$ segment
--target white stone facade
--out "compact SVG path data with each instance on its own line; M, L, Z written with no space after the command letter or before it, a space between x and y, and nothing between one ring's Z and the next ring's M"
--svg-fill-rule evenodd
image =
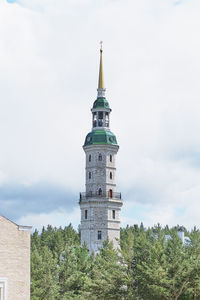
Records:
M98 193L100 187L102 189L102 193L104 194L111 189L115 192L115 186L116 188L115 179L115 174L116 170L115 163L116 155L119 147L116 145L91 145L84 148L86 155L86 192L88 195L91 191L93 194Z
M119 248L120 228L120 209L122 205L121 200L114 200L93 198L87 201L83 200L80 202L81 210L81 244L86 243L89 250L92 251L97 252L99 247L102 247L103 241L109 238L110 241L112 241L115 248ZM98 232L101 231L101 239L98 239ZM115 219L112 218L113 211L115 211ZM85 217L85 211L87 211L87 220Z
M120 230L120 212L122 204L121 195L115 191L116 186L115 181L115 175L116 169L115 165L116 161L116 156L119 146L115 145L91 145L89 146L85 146L84 149L86 156L86 193L81 195L80 201L81 215L81 244L86 243L90 252L97 252L99 248L103 246L103 243L107 238L112 241L115 248L119 248ZM101 190L101 194L99 194L100 188Z

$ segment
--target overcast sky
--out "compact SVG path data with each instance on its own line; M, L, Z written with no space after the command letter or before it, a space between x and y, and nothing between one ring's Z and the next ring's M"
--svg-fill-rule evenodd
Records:
M80 219L78 200L80 191L84 191L84 175L85 159L82 147L86 135L91 129L91 108L96 96L99 61L99 41L103 39L106 95L112 109L111 120L111 130L116 134L120 148L117 158L117 190L122 192L124 203L121 214L122 226L143 222L146 227L157 223L173 225L179 224L190 228L194 226L200 227L200 36L200 0L36 0L0 0L0 141L0 213L18 223L39 228L44 225L65 226L71 222L76 229Z

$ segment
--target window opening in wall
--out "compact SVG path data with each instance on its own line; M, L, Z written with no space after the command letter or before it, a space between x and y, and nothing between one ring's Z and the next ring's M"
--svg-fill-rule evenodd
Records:
M99 120L98 122L98 126L101 127L102 127L103 123L102 120Z
M103 120L102 122L103 118L103 112L99 112L98 115L98 126L101 127L103 126Z
M103 112L99 112L99 119L103 119Z
M115 219L115 210L112 210L112 218Z
M98 193L99 196L103 195L102 194L102 190L103 189L99 188Z
M109 127L109 117L108 112L106 112L105 117L105 126L108 127Z
M110 155L110 162L112 162L112 155Z
M102 161L102 156L103 155L99 154L98 159L100 161Z
M94 113L93 114L93 126L96 127L97 125L97 116L96 112Z
M6 295L5 294L6 291L5 290L6 286L6 282L0 282L0 300L5 300Z
M89 172L89 179L91 179L91 172Z
M86 209L85 211L85 219L87 219L88 215L88 211Z
M98 231L98 237L97 235L98 240L101 240L102 238L102 231Z
M113 192L111 188L109 191L109 198L112 198L113 196Z
M91 162L91 155L89 155L89 162Z
M110 179L112 179L112 172L110 172Z

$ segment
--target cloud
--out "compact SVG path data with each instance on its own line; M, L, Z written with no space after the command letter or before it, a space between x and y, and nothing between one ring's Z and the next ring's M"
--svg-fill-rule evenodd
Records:
M66 189L65 187L56 185L54 183L46 182L47 183L41 182L40 183L31 185L27 184L7 184L3 185L0 189L0 200L1 214L6 216L11 219L15 221L21 217L24 217L28 215L43 214L47 214L51 213L56 210L73 210L74 204L78 202L78 193L77 195Z
M79 223L79 217L80 213L79 208L75 208L73 209L67 208L69 209L58 209L50 213L30 214L27 215L18 219L17 218L17 223L20 224L28 224L33 227L32 230L33 231L36 229L41 230L43 226L51 225L55 227L60 227L60 226L64 227L70 224L71 222L73 225L74 229L78 229Z

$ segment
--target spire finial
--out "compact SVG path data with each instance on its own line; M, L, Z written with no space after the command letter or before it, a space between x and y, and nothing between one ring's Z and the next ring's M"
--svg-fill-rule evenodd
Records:
M103 65L102 54L103 50L102 47L103 41L100 41L100 61L99 74L99 78L98 89L104 89L104 80L103 69Z
M103 51L102 47L103 43L103 41L100 41L100 51Z

